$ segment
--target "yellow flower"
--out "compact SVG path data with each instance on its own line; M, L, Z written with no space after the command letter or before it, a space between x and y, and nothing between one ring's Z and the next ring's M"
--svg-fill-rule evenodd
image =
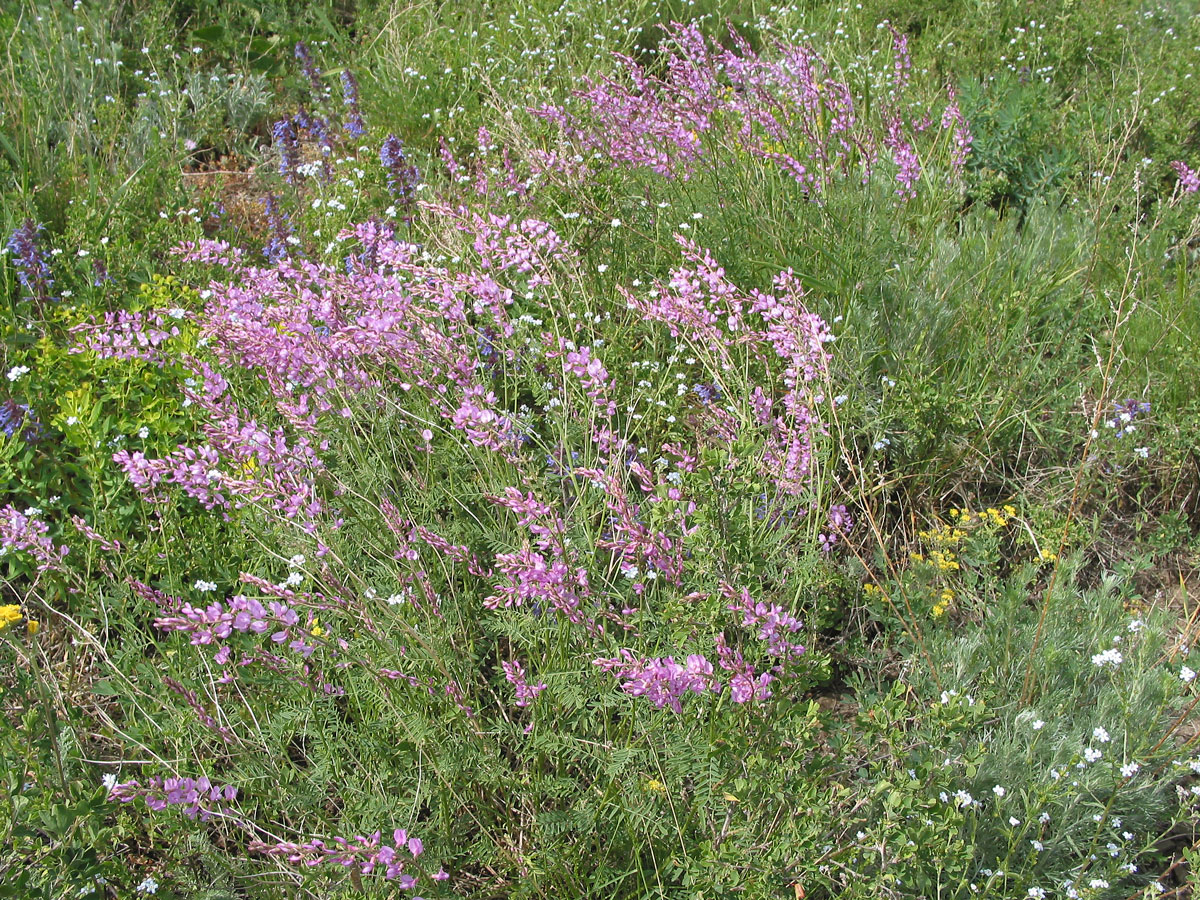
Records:
M661 782L656 779L651 779L646 783L645 788L647 791L658 792L665 792L666 788Z
M17 603L8 605L0 606L0 631L4 631L23 618L20 607Z
M1056 554L1048 550L1043 549L1039 553L1041 560L1049 562L1056 561L1058 558Z
M27 633L31 636L36 635L40 628L40 622L29 618L26 623L26 627Z
M325 633L319 623L319 619L314 617L310 631L310 635L317 637L322 637Z

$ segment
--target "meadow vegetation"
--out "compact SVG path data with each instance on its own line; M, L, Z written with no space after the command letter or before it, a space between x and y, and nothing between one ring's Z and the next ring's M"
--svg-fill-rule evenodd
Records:
M242 0L17 0L0 10L6 49L0 60L0 329L0 898L201 898L1095 898L1186 897L1200 846L1199 684L1200 366L1200 17L1189 2L956 0L771 5L735 0L246 2Z

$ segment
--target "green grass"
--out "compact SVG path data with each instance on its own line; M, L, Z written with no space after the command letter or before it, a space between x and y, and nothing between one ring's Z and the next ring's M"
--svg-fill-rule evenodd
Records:
M418 891L427 897L788 897L1064 897L1189 896L1185 861L1195 861L1195 595L1200 554L1198 194L1181 194L1172 160L1200 169L1200 114L1193 103L1200 21L1188 3L1053 3L1039 7L999 0L770 6L752 2L408 2L21 2L0 11L0 224L6 236L30 218L54 276L52 301L28 300L13 251L0 258L1 411L23 423L0 441L0 615L0 848L0 897L142 896L193 898L398 896L397 882L343 865L298 866L254 847L406 829L424 842ZM765 58L805 42L859 98L859 117L884 134L895 31L907 35L914 67L903 110L932 109L916 198L900 203L890 160L865 181L833 178L818 200L738 139L722 106L690 177L664 177L577 144L530 110L554 103L589 121L579 90L622 76L616 53L665 78L665 22L695 22L713 46L736 47L729 25ZM758 405L785 393L783 362L766 340L715 341L701 328L640 313L684 264L676 234L705 247L745 298L788 269L834 334L828 368L810 386L812 471L796 494L775 493L783 467ZM338 412L305 425L285 400L314 364L268 377L269 358L239 359L238 328L262 322L261 343L313 354L324 332L344 349L371 325L362 285L337 274L380 263L341 230L371 219L416 245L403 291L472 283L465 323L435 315L414 362L393 342L345 355L324 399ZM266 494L215 512L174 486L144 497L112 455L214 447L209 485L266 480L273 467L223 435L197 386L220 371L242 421L287 437L282 470L311 437L322 465L299 468L322 512L285 516ZM176 598L201 606L241 593L273 599L286 579L313 657L222 668L207 647L154 625ZM718 634L760 671L781 666L770 700L741 705L730 691L685 694L680 713L626 693L596 658L705 655L716 663ZM293 259L332 267L309 287L334 306L293 318L297 296L257 284L237 322L219 315L224 267L183 261L176 245L205 238L229 241L258 266L272 237L263 202L275 196ZM559 516L566 584L601 603L603 630L572 623L546 597L492 610L507 559L537 546L537 532L495 500L515 485ZM412 375L439 359L435 337L480 361L471 371L524 436L512 455L485 450L449 417L464 398ZM200 777L239 789L227 812L206 821L109 799L103 778ZM571 253L518 272L483 263L472 214L549 222ZM328 177L283 178L272 125L300 110L330 119ZM105 359L80 344L106 315L158 312L172 333L152 359ZM728 605L742 590L803 620L804 656L782 663ZM611 547L620 489L647 528L673 537L658 570ZM955 174L938 117L952 86L975 139L965 171ZM390 193L378 148L393 133L424 181L409 203ZM46 572L11 534L21 510L71 552ZM582 346L605 366L610 415L563 358ZM358 76L366 135L343 130L342 72ZM507 335L474 280L483 273L512 291ZM512 660L545 692L519 708L501 664ZM842 503L857 523L824 554L828 509ZM322 71L315 91L293 53L304 40ZM1129 398L1152 404L1129 423L1107 424ZM607 492L574 467L619 471ZM642 449L609 454L598 426ZM306 134L301 159L320 169L321 147ZM228 642L252 654L255 635L235 633Z

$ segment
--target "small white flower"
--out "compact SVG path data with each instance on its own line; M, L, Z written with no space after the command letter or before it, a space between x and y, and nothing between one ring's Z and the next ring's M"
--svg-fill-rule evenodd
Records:
M140 439L146 439L149 435L149 431L148 427L144 426L138 430L137 435Z
M994 794L999 798L1003 798L1006 793L1006 789L999 785L997 785L992 788Z
M194 584L194 589L201 592L212 592L217 589L217 585L212 582L201 580L197 580Z
M1093 655L1091 659L1093 665L1102 668L1109 665L1115 668L1123 662L1123 657L1121 653L1115 649L1111 648Z
M304 575L299 572L291 572L285 581L285 585L291 587L300 585L304 580Z
M1135 762L1131 762L1122 766L1120 770L1122 777L1127 778L1131 778L1135 776L1140 769L1140 765Z
M1029 898L1033 898L1033 900L1043 900L1047 896L1046 892L1043 888L1034 886L1028 889L1027 896Z
M1091 747L1089 747L1084 750L1084 756L1088 763L1092 763L1098 761L1101 757L1103 753L1099 750Z
M24 375L26 374L31 370L26 366L13 366L7 373L7 379L11 382L15 382Z
M1149 448L1145 446L1139 447L1133 449L1134 454L1142 458L1148 458L1149 452Z
M1042 720L1038 719L1033 722L1032 725L1033 730L1037 731L1042 729L1046 723Z
M617 218L613 218L610 223L612 228L617 228L621 227L622 223L621 219Z
M102 780L102 784L106 790L110 791L117 785L117 775L110 773L103 776Z
M158 884L156 880L151 876L147 876L137 887L136 890L140 893L153 894L157 892Z
M1013 816L1009 816L1009 822L1010 826L1015 827L1020 825L1020 820Z
M306 557L302 554L297 554L290 558L288 564L290 568L295 569L302 567L306 561Z
M1181 669L1179 678L1185 683L1189 683L1196 678L1196 672L1184 664Z
M1051 818L1048 812L1043 811L1039 816L1038 821L1043 824L1049 823Z
M1096 727L1093 731L1093 737L1098 741L1102 743L1110 742L1110 734L1102 727Z
M1044 849L1044 845L1039 841L1035 839L1030 841L1031 845L1036 852L1042 852Z
M1104 889L1110 887L1109 882L1103 879L1097 878L1089 880L1089 887L1096 889Z

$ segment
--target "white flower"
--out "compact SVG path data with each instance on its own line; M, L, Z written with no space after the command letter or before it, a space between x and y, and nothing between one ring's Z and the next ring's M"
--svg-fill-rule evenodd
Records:
M285 585L290 587L300 585L304 579L304 575L299 572L291 572L285 581Z
M146 439L149 435L149 431L148 427L144 426L138 430L137 435L140 439Z
M111 791L117 785L117 775L110 773L103 776L102 780L102 784L106 790Z
M1042 729L1045 724L1043 720L1038 719L1033 722L1032 725L1033 730L1037 731Z
M1144 446L1142 447L1138 447L1133 450L1134 454L1142 458L1148 458L1149 452L1149 448Z
M1006 793L1006 789L999 785L997 785L992 788L994 794L999 798L1003 798Z
M1027 896L1029 898L1034 898L1034 900L1043 900L1046 896L1046 892L1043 888L1034 886L1028 889Z
M195 590L203 592L212 592L216 590L217 586L215 583L202 580L197 580L194 585Z
M1048 812L1043 811L1039 816L1039 822L1043 824L1049 823L1051 818Z
M1181 669L1179 678L1185 683L1189 683L1196 678L1196 672L1184 664Z
M1015 827L1020 825L1020 821L1017 817L1010 816L1009 821L1010 826Z
M15 382L30 371L27 366L15 366L7 372L7 377L10 382Z
M1110 742L1110 734L1102 727L1096 727L1093 731L1093 737L1098 741L1102 743Z
M1093 665L1101 668L1107 665L1115 668L1123 662L1123 657L1121 653L1115 649L1111 648L1100 653L1094 654L1091 659Z
M964 808L972 806L976 802L970 793L964 790L959 790L955 792L954 796L956 804L959 808Z
M1101 758L1102 754L1100 750L1090 747L1089 747L1084 750L1084 756L1088 763L1095 762Z
M1132 762L1122 766L1120 770L1122 777L1127 778L1131 778L1136 775L1140 769L1140 765L1135 762Z
M1041 853L1044 849L1044 845L1040 841L1036 840L1031 840L1030 843L1034 850Z
M1104 889L1110 887L1109 882L1103 879L1098 878L1089 880L1089 887L1096 889Z
M290 558L288 563L289 567L294 569L302 567L306 561L306 557L302 554L297 554Z
M610 223L612 228L617 228L621 227L622 223L621 219L617 218L613 218Z
M157 892L158 884L156 880L151 876L147 876L137 887L136 890L140 893L153 894Z

